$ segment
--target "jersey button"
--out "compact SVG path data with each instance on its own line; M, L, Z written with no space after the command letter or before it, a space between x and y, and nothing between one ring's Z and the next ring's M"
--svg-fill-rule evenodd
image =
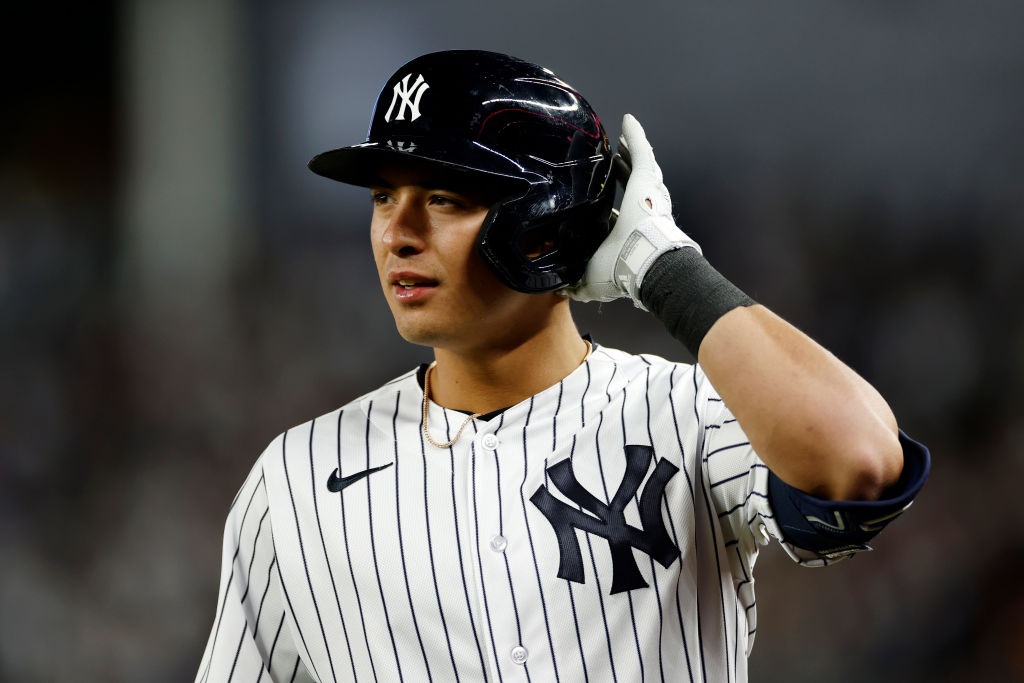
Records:
M481 439L481 445L486 449L494 452L500 443L499 438L495 434L487 433Z
M511 658L514 663L520 665L525 664L528 657L528 653L527 649L521 646L516 646L511 651Z
M500 535L496 535L491 538L489 543L492 550L499 553L504 551L507 546L507 539Z

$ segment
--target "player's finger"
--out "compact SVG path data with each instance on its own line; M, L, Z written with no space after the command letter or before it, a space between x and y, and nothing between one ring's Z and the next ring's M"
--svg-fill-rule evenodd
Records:
M662 173L655 159L652 147L646 137L644 129L636 118L627 113L623 118L620 145L627 149L631 160L632 172L644 174L649 173L655 177L658 182L662 181Z

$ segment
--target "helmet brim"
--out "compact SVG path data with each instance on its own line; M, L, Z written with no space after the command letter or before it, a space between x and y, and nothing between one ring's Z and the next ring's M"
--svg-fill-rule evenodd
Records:
M400 141L367 142L324 152L312 158L307 167L319 175L344 183L368 188L381 183L381 170L389 166L430 165L443 175L452 174L455 181L473 179L477 182L493 182L525 189L534 173L526 170L513 160L480 144L463 140L428 140L421 138L411 138ZM535 181L543 181L538 175Z

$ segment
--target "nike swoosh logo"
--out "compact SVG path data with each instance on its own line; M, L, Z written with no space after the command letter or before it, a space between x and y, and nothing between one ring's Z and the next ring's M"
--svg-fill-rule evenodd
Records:
M327 488L332 492L338 492L373 473L391 466L394 463L388 463L381 466L372 468L350 475L343 477L339 477L339 471L337 468L330 476L327 483Z

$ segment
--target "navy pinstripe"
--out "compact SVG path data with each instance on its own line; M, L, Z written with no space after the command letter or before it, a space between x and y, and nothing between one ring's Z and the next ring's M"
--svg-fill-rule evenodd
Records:
M241 547L241 536L248 513L258 488L254 487L238 527L238 534L235 545L235 550L231 560L232 571L225 585L221 599L221 607L214 625L211 640L211 651L202 675L202 681L208 680L210 664L213 660L213 656L224 612L228 602L228 595L234 580L234 560L238 557ZM243 489L240 489L236 495L231 507L232 511ZM262 474L259 483L263 482Z
M244 601L248 594L250 586L252 568L255 562L255 554L250 560L246 578L246 587L240 601ZM262 514L257 530L255 543L258 542L260 534L262 533L264 522L269 512L269 506Z
M398 674L400 681L404 680L401 663L386 601L383 586L380 575L380 564L378 560L376 546L376 535L374 531L370 480L367 478L360 482L366 485L367 515L369 526L370 545L377 585L381 601L382 610L388 632ZM366 468L369 469L371 465L370 456L370 423L368 419L366 427L365 445L366 453ZM368 417L372 410L372 401L367 411Z
M401 516L401 497L399 493L399 476L400 460L398 447L399 443L397 428L397 419L401 394L400 392L395 395L395 409L392 421L392 430L394 442L394 458L396 527L398 539L398 546L406 592L408 598L413 628L424 660L424 666L428 681L432 681L433 677L430 670L429 662L416 617L409 580L405 554L405 547L402 539ZM424 479L427 474L424 470Z
M589 683L589 675L583 645L579 621L573 590L573 582L565 582L566 589L568 594L573 618L573 622L585 683ZM552 452L557 451L557 422L561 407L565 384L564 380L558 383L559 391L554 414L552 418ZM549 463L548 458L544 458L544 486L549 489L549 483L547 471ZM570 460L575 448L575 436L574 434L570 454Z
M283 611L279 622L267 660L265 669L268 671L272 670L273 657L276 647L285 619L285 614ZM262 670L261 672L261 678L262 676Z
M502 495L500 459L498 449L495 449L494 454L495 478L497 499L498 521L498 534L504 536L504 511ZM502 557L508 581L508 587L512 605L518 639L519 643L523 642L521 623L512 576L507 554L503 554ZM498 425L494 432L495 436L500 431L504 423L505 416L503 412L499 419ZM524 662L523 667L527 680L530 681L529 667ZM474 423L474 432L478 429Z
M669 402L676 440L681 459L685 461L685 449L683 444L677 416L678 414L673 397L673 390L675 386L675 367L670 371L669 382ZM694 682L694 675L687 642L682 609L680 602L680 596L677 591L675 598L678 620L690 683ZM686 479L691 509L696 510L696 501L694 495L694 486L688 468L682 468ZM671 534L676 546L681 547L672 517L671 510L667 510ZM698 615L697 625L698 647L703 653L703 645L700 638L699 600L694 601ZM706 671L704 671L702 661L702 671L706 680Z
M280 563L277 566L280 583L285 600L288 606L288 610L292 616L294 622L296 626L303 649L309 652L309 648L306 644L305 638L295 611L283 577L280 572ZM311 665L314 669L313 674L319 678L319 675L316 671L315 663L311 661Z
M477 561L480 573L481 589L483 603L494 660L498 661L497 647L495 641L494 632L483 572L483 562L480 550L481 546L477 490L480 488L476 486L476 449L475 444L470 444L471 460L471 480L473 484L473 501L474 525L476 532L476 551ZM499 682L503 680L501 666L496 667Z
M604 472L604 463L601 451L599 435L604 422L604 411L599 416L599 422L595 436L595 446L598 468L602 484L605 504L609 503L611 499L608 489L607 478ZM627 600L629 607L630 620L632 627L633 637L636 647L639 666L639 671L641 682L645 679L643 660L637 629L632 595L627 592ZM604 392L609 406L613 403L613 399L608 391L619 367L614 363L612 372ZM625 393L623 393L623 407L624 409ZM623 434L625 434L625 425L623 424Z
M709 484L705 479L703 468L697 468L699 481L698 481L704 502L706 511L709 521L714 517L711 507L711 500ZM721 612L720 622L723 630L723 647L728 652L728 632L726 620L724 587L719 583L719 592ZM714 553L716 572L721 576L721 562L718 549L718 536L715 524L709 523L711 534L711 543ZM697 387L696 373L693 373L694 395L694 411L695 417L700 423L700 416L696 403L698 394ZM698 452L704 452L704 430L699 430L698 435L699 442L698 447ZM731 682L731 671L727 670L727 683ZM709 460L711 453L702 458L705 463ZM707 656L702 656L702 666L705 662Z
M524 473L519 489L525 528L536 575L543 618L556 681L560 681L557 663L557 655L552 638L550 625L540 572L526 505L526 499L524 490L527 480L528 462L527 430L533 409L534 399L531 397L529 406L524 424L522 441L523 447L523 467Z
M424 442L421 428L419 441L424 473L423 482L423 503L425 515L425 527L427 539L428 552L435 597L437 602L438 612L456 682L460 680L458 669L441 600L440 588L438 584L433 542L431 533L430 512L428 489L428 466ZM396 472L396 485L397 483L397 470Z
M363 608L353 567L346 523L347 517L345 510L345 496L338 496L341 510L341 524L345 550L358 612L364 635L364 640L367 650L367 655L373 677L377 681L376 669L373 662L373 653L369 640ZM345 411L341 409L338 416L337 463L339 474L343 474L347 471L342 468L341 443L341 421ZM366 430L368 436L370 427L369 415L367 415ZM372 408L372 401L369 407Z
M317 488L315 475L313 442L315 419L310 427L309 448L310 481L311 485L310 492L313 503L313 508L316 519L316 525L318 530L332 591L334 596L341 624L343 636L352 670L353 680L356 675L352 652L343 612L327 548L317 502Z
M454 522L456 544L459 560L459 568L466 605L467 615L478 654L481 668L481 675L487 680L487 669L482 648L476 626L470 601L468 584L466 578L462 547L460 535L457 530L459 529L458 518L458 507L456 502L455 465L454 453L453 449L449 447L452 469L452 511ZM445 411L446 441L451 440L450 425Z
M283 462L286 485L291 499L292 509L295 519L296 536L298 541L311 598L313 603L332 675L332 679L336 681L336 677L327 637L326 631L323 626L323 622L309 570L309 566L303 543L298 511L295 501L294 494L288 470L288 458L282 457ZM282 441L282 456L286 447L288 432L286 432ZM311 436L315 425L315 420L310 426ZM303 647L308 649L303 638ZM284 582L282 577L282 585Z
M664 662L662 647L664 640L664 615L661 596L661 589L658 582L658 575L656 571L653 557L648 556L649 564L651 570L652 582L655 592L659 623L659 635L658 658L660 680L664 683L665 679ZM645 372L645 385L644 398L646 413L646 418L645 422L648 439L647 443L653 449L654 441L651 429L650 410L650 364L640 355L640 359L648 366ZM625 431L626 420L625 415L625 401L623 401L623 442L627 443ZM633 494L637 504L639 507L639 494Z
M253 625L253 636L255 637L258 632L258 628L266 599L268 593L269 593L271 578L271 573L276 562L276 556L275 556L268 567L267 578L267 582L262 595L260 601L255 622Z
M592 566L597 594L599 601L606 640L608 648L609 658L609 664L614 682L618 680L614 659L614 655L611 636L605 604L603 591L594 553L590 534L586 534L588 549L591 559ZM597 461L600 468L600 461L599 446L596 445L596 435L595 438L595 445L597 452ZM598 433L603 420L603 414L600 415L597 431ZM588 372L588 388L590 378ZM575 445L575 437L572 445ZM583 510L582 505L578 509ZM601 475L603 481L603 471Z

